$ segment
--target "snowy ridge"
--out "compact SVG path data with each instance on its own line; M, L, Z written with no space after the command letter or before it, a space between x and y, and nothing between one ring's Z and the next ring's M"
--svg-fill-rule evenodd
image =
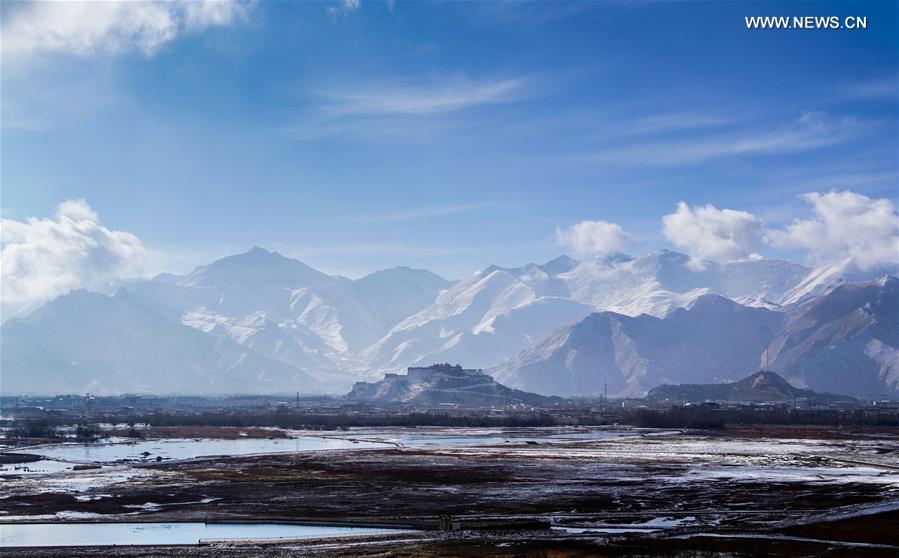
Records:
M620 317L607 320L621 348L633 347L615 357L631 369L629 383L638 392L655 379L649 358L634 349L621 317L666 319L715 293L747 306L783 311L820 296L842 282L872 278L875 272L857 270L847 261L813 269L787 261L761 260L725 263L691 261L688 256L665 250L635 257L619 253L582 262L562 256L543 264L532 263L518 267L491 266L460 281L448 281L428 271L400 267L377 272L356 280L324 274L298 261L259 247L200 267L184 275L162 274L152 279L127 282L123 288L132 299L158 316L180 327L181 335L193 331L224 341L327 382L326 390L342 392L359 378L373 379L414 366L447 360L485 369L506 365L525 349L544 342L557 328L580 321L594 312L613 312ZM883 375L895 375L894 346L876 339L863 349L884 364ZM104 330L97 325L95 331L84 331L85 353L100 350ZM106 357L112 366L129 358L113 349ZM22 373L3 355L4 375ZM568 360L589 362L584 352L574 352ZM23 343L38 348L46 339L26 339ZM11 328L28 317L15 317L2 326ZM53 300L45 309L62 304Z

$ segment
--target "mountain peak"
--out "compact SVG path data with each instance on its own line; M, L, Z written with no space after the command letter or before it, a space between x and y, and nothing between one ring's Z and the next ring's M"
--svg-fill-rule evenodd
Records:
M714 293L706 293L697 297L685 306L685 309L691 311L712 311L728 309L740 309L745 308L745 306L727 297Z
M766 370L759 370L759 371L745 378L736 382L735 384L756 389L774 388L785 394L791 394L799 391L778 374L774 372Z
M322 273L298 260L284 256L278 253L255 246L247 252L224 257L205 266L201 266L179 279L178 284L185 286L205 287L212 286L248 286L259 287L272 286L290 288L312 287L319 288L344 281L339 278Z
M594 260L607 266L613 266L633 260L634 258L627 254L620 252L614 252L596 256Z
M548 273L553 274L563 273L569 271L580 263L579 261L569 257L569 256L563 254L547 262L540 267Z

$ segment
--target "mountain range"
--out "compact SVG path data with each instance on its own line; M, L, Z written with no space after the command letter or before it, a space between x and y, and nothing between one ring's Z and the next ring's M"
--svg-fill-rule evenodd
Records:
M494 370L496 379L512 387L552 395L599 395L608 387L609 394L619 396L641 396L657 385L690 383L703 384L735 381L762 367L775 371L796 386L820 391L866 397L899 396L899 279L892 276L866 282L838 284L824 294L777 310L745 306L719 295L707 294L661 318L645 315L633 317L611 312L594 313L582 320L563 327Z
M355 280L322 273L294 259L259 248L215 261L183 275L166 274L125 282L114 296L78 291L61 296L28 315L7 320L0 331L3 392L293 392L344 392L357 380L375 380L408 367L446 361L486 369L514 387L551 395L595 395L604 380L613 394L641 394L658 384L731 380L757 369L767 348L772 366L798 385L839 392L846 391L815 382L839 382L841 377L862 374L867 379L857 387L871 393L896 392L896 303L885 290L895 289L894 279L851 287L847 282L878 277L883 271L860 272L845 261L817 269L786 261L760 260L726 263L692 260L688 256L665 250L636 257L615 254L582 262L563 256L546 263L512 268L492 266L455 282L425 270L400 267L379 271ZM846 303L841 286L860 293ZM828 357L821 352L832 345L839 347Z

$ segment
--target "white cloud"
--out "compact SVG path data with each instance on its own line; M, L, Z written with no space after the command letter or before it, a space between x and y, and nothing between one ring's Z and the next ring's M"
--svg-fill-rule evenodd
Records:
M686 130L720 126L729 123L729 120L714 115L694 113L671 113L669 114L661 114L641 118L636 121L631 128L631 131L637 133L657 133L681 130Z
M557 227L555 233L556 239L559 244L570 248L577 254L581 256L601 255L620 251L633 242L633 237L627 233L617 224L604 221L582 221L563 230Z
M44 301L77 288L99 288L118 278L137 273L140 269L146 252L138 238L131 233L112 230L101 224L97 215L84 200L67 200L59 205L53 218L28 218L24 222L11 219L2 219L0 265L1 296L4 309L16 309Z
M391 114L396 115L422 115L454 112L482 105L505 103L522 99L534 93L530 81L524 78L475 80L461 77L414 84L379 84L363 85L350 88L320 92L320 96L327 101L326 111L332 116L371 115Z
M227 25L238 19L245 17L252 4L231 0L215 0L167 1L154 0L150 1L63 2L43 1L26 3L7 10L2 28L3 41L2 46L4 56L21 56L39 52L62 52L84 57L100 54L109 55L136 50L150 56L180 34L199 31L208 27Z
M796 219L783 229L770 231L768 236L775 246L807 249L815 259L826 261L851 257L859 267L865 269L882 265L899 265L899 218L894 201L886 198L875 199L850 191L832 191L827 193L814 192L805 194L801 197L811 205L814 215L811 219Z
M726 261L760 257L755 251L764 243L764 230L762 222L759 218L748 212L729 209L719 209L710 204L692 207L684 202L678 202L675 213L663 216L664 234L669 241L683 249L696 260L713 259Z

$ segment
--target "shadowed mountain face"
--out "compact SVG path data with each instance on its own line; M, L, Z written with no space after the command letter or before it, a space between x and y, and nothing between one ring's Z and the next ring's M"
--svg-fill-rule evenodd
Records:
M357 382L352 390L346 397L353 400L383 403L402 403L421 406L433 406L443 404L453 404L461 406L490 406L520 404L546 406L561 400L509 388L498 383L490 376L478 370L465 370L460 367L445 364L421 368L410 368L407 375L389 374L381 381L372 383Z
M316 391L320 388L314 379L299 369L263 356L232 341L211 335L169 320L122 291L113 297L76 290L51 302L24 319L7 322L2 329L3 391L7 393L204 393L208 394Z
M639 396L656 385L689 383L706 384L737 380L762 365L767 350L771 367L794 384L821 392L844 393L856 396L896 396L899 392L899 334L895 320L899 314L899 293L895 276L873 281L838 285L826 294L780 312L744 307L730 300L712 295L703 296L688 308L676 310L663 319L646 316L633 318L613 313L594 314L579 322L558 330L547 339L520 354L516 359L494 370L494 377L511 386L546 394L571 395L597 395L606 381L610 394Z
M861 395L878 395L895 396L899 391L899 282L896 277L886 277L879 280L841 285L825 295L808 301L790 310L788 323L771 344L769 352L772 357L771 368L795 384L818 390Z
M774 372L760 371L739 381L722 384L694 384L662 385L650 390L646 398L655 401L689 402L694 403L709 401L726 402L789 402L795 400L834 401L853 400L851 397L800 389L793 386Z
M718 295L704 295L688 308L677 310L664 319L646 315L631 317L609 312L594 314L577 323L559 330L509 363L496 369L493 376L510 386L545 394L566 395L599 395L607 385L609 395L636 396L657 385L666 383L722 381L736 379L758 366L758 357L784 322L782 314L762 308L748 308Z

